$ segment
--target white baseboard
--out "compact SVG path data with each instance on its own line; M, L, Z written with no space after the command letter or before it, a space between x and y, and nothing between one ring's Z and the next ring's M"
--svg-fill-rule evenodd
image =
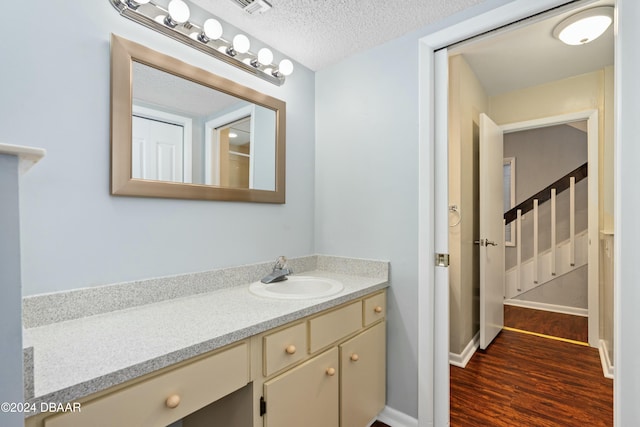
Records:
M531 301L509 299L504 301L504 304L507 305L540 310L585 317L588 317L588 309L565 306Z
M378 415L377 420L378 420L393 427L418 427L418 421L417 419L403 413L387 406L386 405L382 412Z
M609 357L609 354L606 342L602 338L599 342L599 354L604 376L607 378L614 379L614 367Z
M453 365L458 367L465 368L467 364L476 351L479 347L479 332L478 332L463 350L461 354L449 352L449 361L450 365Z

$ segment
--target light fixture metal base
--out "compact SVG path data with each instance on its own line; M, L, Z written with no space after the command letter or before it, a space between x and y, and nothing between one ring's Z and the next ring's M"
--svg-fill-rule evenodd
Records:
M120 15L167 36L226 63L234 66L257 77L269 82L280 87L286 79L281 75L277 76L272 74L266 73L260 69L243 62L241 58L230 56L218 50L219 46L230 46L222 40L216 46L212 46L213 40L207 43L191 38L189 34L180 30L186 27L191 29L197 25L190 23L188 25L180 24L173 28L171 28L157 21L143 13L144 8L148 6L160 9L151 2L144 5L140 5L134 9L129 6L125 0L109 0L112 5L120 14Z

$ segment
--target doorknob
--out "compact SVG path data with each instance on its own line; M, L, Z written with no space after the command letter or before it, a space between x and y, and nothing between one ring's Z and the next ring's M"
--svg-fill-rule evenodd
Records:
M480 246L495 246L499 245L495 242L491 241L487 239L482 239L474 241L474 244L476 244Z

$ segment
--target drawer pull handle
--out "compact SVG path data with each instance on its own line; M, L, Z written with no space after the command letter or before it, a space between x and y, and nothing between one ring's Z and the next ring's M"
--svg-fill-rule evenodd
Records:
M359 357L357 353L355 353L351 355L350 360L354 362L357 362L359 359Z
M336 372L337 371L333 368L331 367L326 370L326 374L329 376L334 376Z
M382 313L383 310L381 306L377 306L374 308L374 312L380 314L378 313Z
M168 408L173 409L179 406L181 399L179 395L175 394L173 394L167 398L165 403Z
M291 355L295 354L296 350L296 349L295 345L289 345L285 350L287 354Z

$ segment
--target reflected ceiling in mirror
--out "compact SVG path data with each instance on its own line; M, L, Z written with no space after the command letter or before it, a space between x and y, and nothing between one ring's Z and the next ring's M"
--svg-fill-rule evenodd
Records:
M112 36L112 195L189 198L213 200L229 200L284 203L284 155L285 103L117 36Z

